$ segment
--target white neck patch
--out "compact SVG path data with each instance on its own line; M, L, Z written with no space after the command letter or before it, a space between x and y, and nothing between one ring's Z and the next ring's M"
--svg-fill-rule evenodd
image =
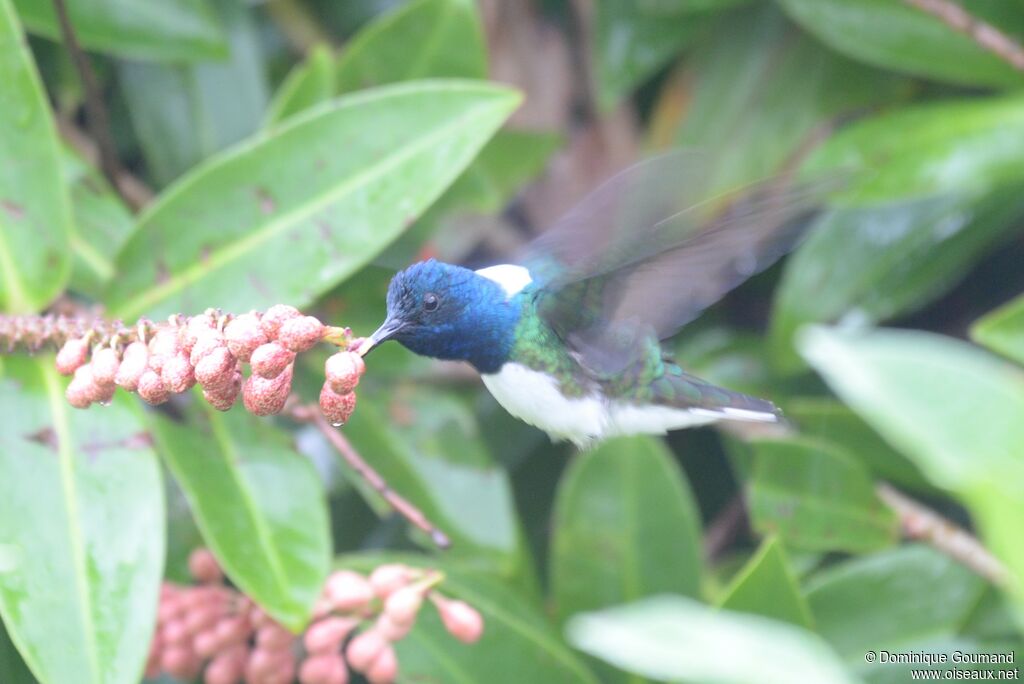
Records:
M488 267L474 272L497 283L503 288L509 299L533 282L528 269L520 265L502 264Z

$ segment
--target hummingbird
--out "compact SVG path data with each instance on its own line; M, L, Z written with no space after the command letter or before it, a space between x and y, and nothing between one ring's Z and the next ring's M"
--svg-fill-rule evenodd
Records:
M727 292L789 251L802 233L798 218L814 206L822 190L813 184L798 185L782 176L715 193L713 177L695 155L675 152L637 164L606 181L550 229L536 238L511 262L475 270L431 259L416 263L397 273L388 285L386 319L359 350L365 354L386 340L395 340L416 354L441 359L466 361L476 368L489 392L512 415L545 431L553 441L571 441L582 449L615 435L654 434L722 421L777 422L782 414L772 402L720 387L686 372L660 344Z

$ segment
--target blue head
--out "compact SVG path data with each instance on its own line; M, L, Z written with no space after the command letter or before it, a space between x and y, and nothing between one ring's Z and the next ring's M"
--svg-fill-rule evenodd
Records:
M371 338L371 346L392 338L415 353L441 359L469 361L482 373L495 373L508 358L514 342L515 329L522 308L516 300L509 301L504 289L497 283L465 268L431 260L415 264L396 275L390 283L387 296L387 318Z

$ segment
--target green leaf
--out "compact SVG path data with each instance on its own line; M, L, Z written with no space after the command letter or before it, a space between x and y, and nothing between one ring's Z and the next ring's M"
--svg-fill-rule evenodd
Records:
M797 580L781 545L776 538L770 537L763 542L759 550L736 576L724 593L718 605L728 610L755 614L789 623L809 629L813 626L810 612L798 585Z
M785 543L801 549L864 552L895 543L898 530L896 517L875 494L872 483L865 468L838 446L807 438L797 438L753 440L752 444L756 459L750 490L750 512L755 529L764 534L778 534Z
M274 95L269 107L267 117L267 125L272 125L280 122L295 114L327 101L334 97L335 85L335 63L333 54L330 48L324 45L315 45L306 60L295 67L284 80Z
M795 682L813 682L817 684L851 684L859 680L846 673L835 654L815 635L792 625L756 616L717 610L682 597L661 596L601 611L577 615L567 626L568 639L577 647L628 671L659 680L708 682L718 684L791 684Z
M62 290L70 274L70 250L68 246L71 222L70 203L60 175L60 154L52 113L38 73L10 0L0 0L0 99L0 310L16 313L30 313L43 308Z
M797 330L806 323L848 320L862 324L880 321L921 308L954 286L980 257L1019 226L1019 219L1024 212L1024 197L1019 186L980 196L976 193L949 192L929 197L860 208L841 208L827 211L817 218L808 239L786 264L784 275L776 291L770 338L773 360L779 370L792 372L804 369L792 343Z
M957 84L1002 87L1019 87L1024 85L1024 75L984 48L973 37L950 27L940 19L914 7L902 0L782 0L782 5L796 21L832 48L851 57L879 66ZM959 3L967 11L1017 36L1024 36L1024 18L1017 8L1000 0L971 0Z
M802 173L809 175L825 172L840 172L850 178L836 199L854 205L932 197L949 193L980 194L1002 185L1011 185L1024 181L1024 170L1019 161L1024 152L1024 96L970 99L912 106L861 120L837 133L811 154L803 165Z
M577 455L562 479L556 496L550 568L551 588L555 614L560 624L576 613L603 608L662 593L675 593L696 597L700 591L702 568L702 548L698 509L684 475L663 442L653 437L632 437L605 441L594 452ZM606 667L603 680L623 680Z
M446 555L453 558L469 559L504 576L511 576L524 570L527 558L507 474L490 457L479 433L472 413L455 399L426 391L414 392L407 390L392 398L385 407L369 402L362 403L344 429L346 437L386 480L393 489L423 511L430 520L449 536L453 545ZM379 512L386 513L390 510L361 479L354 475L353 483ZM424 537L419 539L429 549L435 545ZM401 429L396 431L394 415L400 417Z
M421 556L408 556L358 554L342 556L337 559L338 566L367 573L380 564L394 562L444 571L445 579L438 589L442 594L467 601L482 614L485 626L481 641L471 645L463 644L447 633L432 606L425 606L408 636L395 644L404 682L443 682L457 684L521 684L525 682L580 683L597 684L598 680L552 630L541 608L529 597L511 591L507 583L446 559L434 559Z
M1024 366L1024 295L1017 298L973 323L970 332L973 340Z
M141 5L134 0L68 0L68 13L77 38L84 48L131 58L166 61L188 61L226 57L228 50L214 16L204 0L162 0ZM53 3L36 0L13 0L26 27L32 32L54 40L61 40L61 33Z
M407 80L442 77L484 79L487 73L487 58L479 19L473 0L415 0L377 19L357 34L339 57L336 70L337 88L340 93Z
M304 625L320 592L330 566L330 537L325 496L319 478L309 462L297 454L288 436L267 422L257 419L239 408L222 414L198 401L189 408L184 423L154 415L153 428L162 455L184 491L203 536L234 583L276 619L297 632Z
M693 40L695 35L709 24L707 17L689 12L673 13L666 17L664 12L648 10L644 3L636 3L629 0L598 0L595 6L594 31L592 46L592 61L595 74L599 108L609 110L666 64Z
M807 586L807 598L821 634L852 665L864 666L864 653L869 650L907 651L920 650L931 641L955 636L981 598L985 588L984 581L965 567L930 547L911 545L847 561L817 573ZM875 665L864 669L873 670L879 666Z
M257 24L245 4L234 2L218 2L218 8L228 33L230 56L226 61L179 65L126 62L120 64L118 73L130 120L141 145L148 171L158 185L165 185L210 155L246 137L260 128L269 97Z
M69 287L77 292L97 298L114 274L114 258L133 230L135 225L133 216L118 196L114 193L100 173L68 148L64 148L62 162L65 181L69 188L74 218L71 246L74 254L73 268Z
M37 684L37 680L32 675L27 666L21 658L6 632L0 620L0 680L6 684ZM0 550L0 558L4 552ZM0 566L4 560L0 559Z
M686 76L691 79L685 116L676 136L678 145L710 151L711 188L730 189L774 175L834 119L880 102L892 105L906 89L905 80L864 66L835 54L793 27L772 3L763 3L754 8L742 8L724 15L713 30L695 47Z
M46 355L34 359L12 358L5 363L6 378L0 385L0 414L5 416L5 429L0 432L0 591L0 611L11 638L35 676L48 684L134 684L139 681L148 652L148 641L153 627L164 557L164 513L161 474L147 434L142 430L131 398L119 395L110 406L81 411L70 408L64 398L65 383L53 369L53 356Z
M466 165L519 101L517 94L506 89L476 82L436 81L396 85L340 99L326 107L292 119L273 131L212 160L192 172L163 194L140 219L139 229L118 258L119 279L107 294L109 307L123 317L197 311L214 305L237 312L284 302L303 307L373 258L431 203Z
M933 334L908 331L840 332L823 328L812 328L802 336L801 353L847 403L888 441L909 457L934 484L956 493L969 508L991 549L1005 562L1017 579L1017 587L1024 586L1024 549L1019 542L1019 530L1024 517L1024 432L1024 372L965 343Z

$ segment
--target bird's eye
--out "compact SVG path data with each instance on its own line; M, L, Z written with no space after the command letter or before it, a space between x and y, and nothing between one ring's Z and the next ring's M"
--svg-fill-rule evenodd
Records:
M430 312L437 311L439 304L439 300L436 294L432 293L425 293L423 300L423 307L425 311Z

